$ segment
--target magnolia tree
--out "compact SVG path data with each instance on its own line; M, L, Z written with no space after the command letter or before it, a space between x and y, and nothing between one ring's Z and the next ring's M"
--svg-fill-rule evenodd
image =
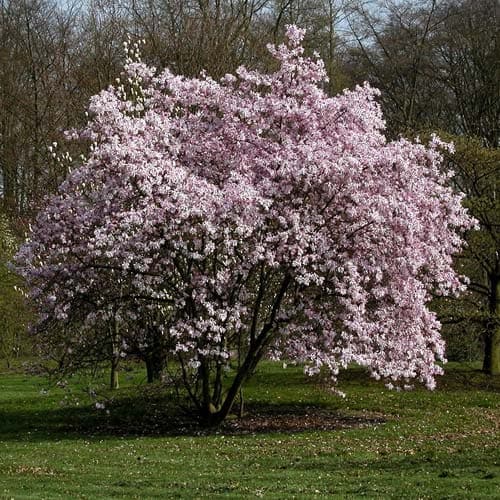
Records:
M437 138L428 146L403 140L387 142L376 91L367 85L331 98L321 89L326 79L323 62L303 56L303 30L289 26L286 45L268 47L280 67L271 75L241 68L217 82L205 75L193 79L155 70L130 56L121 81L90 99L88 127L70 134L93 143L88 156L73 170L36 221L30 237L18 255L19 268L31 287L31 297L39 313L38 329L49 344L58 346L74 364L86 357L141 355L161 351L154 367L169 361L203 420L216 425L228 415L244 381L265 355L303 363L310 375L327 369L334 387L339 370L354 362L367 368L373 377L385 379L389 386L407 386L414 378L432 389L445 353L438 320L426 306L432 294L456 294L464 287L452 268L452 256L462 248L461 233L474 224L461 205L461 196L447 187L448 173L442 170Z

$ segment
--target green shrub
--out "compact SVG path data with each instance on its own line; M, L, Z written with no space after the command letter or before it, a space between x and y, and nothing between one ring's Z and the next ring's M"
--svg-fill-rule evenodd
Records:
M9 220L5 214L0 213L0 316L2 320L0 328L0 357L10 367L14 359L26 354L30 351L27 330L27 325L30 319L30 312L23 299L22 290L22 282L10 267L10 261L18 248L18 242Z

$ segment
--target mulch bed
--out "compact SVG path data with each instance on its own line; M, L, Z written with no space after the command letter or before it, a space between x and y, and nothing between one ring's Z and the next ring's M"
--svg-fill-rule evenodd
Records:
M305 409L301 408L295 411L280 412L272 410L251 410L241 418L230 419L224 423L222 430L232 434L255 434L277 432L289 433L316 430L323 431L369 427L387 422L382 414L365 414L358 416L351 416L343 415L319 408L311 407Z

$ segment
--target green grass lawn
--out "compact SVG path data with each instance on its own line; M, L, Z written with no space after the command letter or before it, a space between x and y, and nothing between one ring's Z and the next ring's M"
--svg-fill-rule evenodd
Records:
M341 378L341 387L347 394L345 400L331 394L304 376L299 368L267 363L257 373L246 390L247 421L258 423L237 431L238 421L215 433L182 427L155 392L142 385L141 396L126 387L117 391L105 410L97 410L85 397L78 401L61 389L48 386L46 380L17 373L0 372L0 498L221 498L447 498L500 498L500 380L488 378L470 366L461 365L449 366L436 391L390 392L355 369L347 371Z

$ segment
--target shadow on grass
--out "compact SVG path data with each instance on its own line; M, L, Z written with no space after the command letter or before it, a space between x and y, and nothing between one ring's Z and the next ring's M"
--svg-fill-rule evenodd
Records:
M445 376L438 378L438 389L447 390L475 390L473 391L480 390L494 392L500 392L500 376L492 376L485 373L481 370L470 366L454 366L448 370L445 365Z
M32 441L74 439L75 436L108 438L127 436L199 436L215 434L258 434L276 432L292 433L315 430L333 430L374 425L385 421L382 415L369 414L356 417L343 414L334 408L314 403L258 403L248 404L245 408L245 413L241 419L232 414L220 428L204 428L194 415L176 405L163 396L151 392L135 396L117 398L103 409L99 410L89 405L56 408L57 402L49 400L44 408L30 409L0 409L0 441Z
M181 409L175 400L158 387L144 387L140 392L119 390L102 410L87 404L60 406L55 395L43 396L33 395L33 380L14 376L10 385L3 387L10 393L0 403L0 441L31 441L73 439L79 437L159 436L204 435L220 433L235 434L290 433L317 430L332 430L373 426L385 422L387 417L381 412L387 412L385 407L372 404L372 408L380 408L380 412L360 412L347 414L340 400L324 397L325 392L318 390L318 385L303 377L299 370L273 373L271 366L258 375L248 390L248 397L243 418L239 419L232 416L218 429L203 428L193 414ZM453 367L439 380L438 391L448 392L470 390L500 391L500 377L490 377L471 367ZM382 384L369 379L364 370L355 368L342 373L340 383L349 391L356 387L366 388Z
M98 436L103 437L189 434L194 431L198 424L196 420L167 401L163 395L147 393L133 396L121 395L112 401L108 401L102 409L90 404L77 404L58 406L58 402L54 400L46 401L43 408L29 409L30 399L23 409L9 408L5 410L0 407L0 440L45 440L73 439L77 436L85 437Z
M436 377L437 387L437 391L466 391L470 390L475 391L479 390L491 392L500 392L500 376L491 376L475 366L471 364L463 364L452 363L444 365L444 375ZM383 387L383 381L376 381L368 375L367 371L360 367L351 367L339 374L339 385L346 384L350 386L356 385L364 388L369 387ZM416 384L417 388L420 385Z

